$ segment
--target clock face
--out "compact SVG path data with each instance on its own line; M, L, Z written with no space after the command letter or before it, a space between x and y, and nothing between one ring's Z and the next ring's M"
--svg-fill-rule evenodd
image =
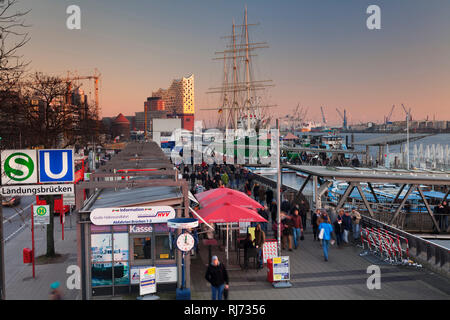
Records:
M195 240L191 234L187 233L182 233L177 239L177 246L180 250L185 252L189 251L194 247L195 241Z

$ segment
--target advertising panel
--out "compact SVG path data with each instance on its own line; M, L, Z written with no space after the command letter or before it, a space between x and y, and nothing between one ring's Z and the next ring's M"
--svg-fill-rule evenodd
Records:
M285 281L290 280L289 256L285 256L283 257L274 258L273 260L273 281Z
M155 207L139 207L105 208L94 209L90 215L91 222L95 225L113 225L136 224L164 223L171 219L175 218L175 211L172 207L166 206L157 206Z
M157 292L156 291L156 269L155 267L151 267L149 268L141 269L140 272L140 296L153 293Z

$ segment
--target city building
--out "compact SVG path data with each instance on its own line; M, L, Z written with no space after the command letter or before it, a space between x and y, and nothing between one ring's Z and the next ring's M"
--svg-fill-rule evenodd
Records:
M182 118L182 125L184 129L193 131L194 126L195 104L195 98L194 75L173 80L171 86L167 89L159 89L152 93L152 97L147 100L147 105L151 111L160 111L164 110L167 111L167 117L174 118ZM152 98L159 98L164 102L159 102L159 100L151 99ZM164 109L154 109L159 107Z
M112 123L112 130L113 138L118 137L122 137L127 140L130 136L130 122L121 112L115 119Z

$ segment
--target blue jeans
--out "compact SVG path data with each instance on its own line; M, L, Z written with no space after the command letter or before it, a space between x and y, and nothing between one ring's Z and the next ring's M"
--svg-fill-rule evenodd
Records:
M224 288L225 285L223 284L217 287L211 286L212 292L212 300L222 300Z
M258 264L258 268L262 268L263 264L263 259L262 248L260 247L258 248L257 249L257 254Z
M298 247L298 243L301 233L300 228L293 228L294 247L296 248Z
M353 232L353 236L354 240L356 240L360 238L360 224L353 224L352 226Z
M345 243L348 243L348 238L349 230L345 230L345 228L342 234L343 240Z
M327 261L328 259L328 254L329 240L322 240L322 244L324 255L324 257Z

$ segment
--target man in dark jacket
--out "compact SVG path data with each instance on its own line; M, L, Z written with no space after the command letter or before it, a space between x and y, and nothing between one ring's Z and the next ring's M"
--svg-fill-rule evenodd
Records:
M344 232L343 224L343 220L344 210L342 209L340 209L337 217L333 225L334 225L334 231L335 231L337 246L338 244L339 248L342 243L343 237L343 230Z
M348 235L351 230L352 230L352 219L348 211L345 211L345 213L342 218L343 222L343 241L346 243L348 243Z
M266 203L271 203L274 197L274 193L272 189L270 188L269 187L266 191Z
M310 210L309 203L304 200L301 200L299 207L299 214L301 217L303 226L306 226L307 215Z
M253 188L253 196L255 200L259 202L259 184L257 183L256 182Z
M208 267L205 275L205 279L211 284L212 292L212 300L222 300L223 294L224 289L229 289L229 283L228 274L226 269L224 265L220 263L217 256L213 256L211 264Z

